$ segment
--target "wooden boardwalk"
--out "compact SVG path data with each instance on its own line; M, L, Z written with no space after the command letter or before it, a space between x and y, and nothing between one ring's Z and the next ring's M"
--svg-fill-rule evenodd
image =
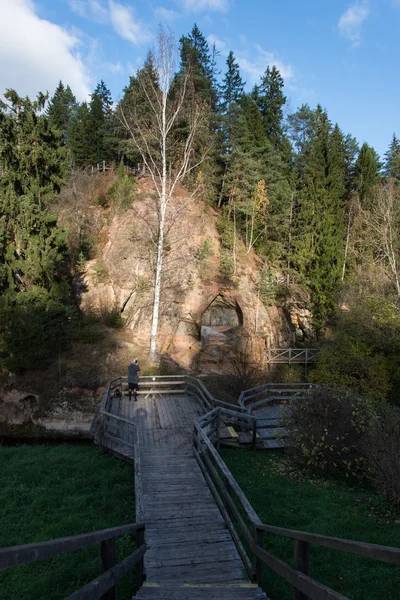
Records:
M227 598L247 600L266 597L258 586L250 582L238 552L210 490L193 455L192 442L194 421L205 412L198 400L186 395L140 395L138 401L130 403L126 396L114 400L110 408L110 412L135 423L136 436L132 428L115 426L114 437L115 450L131 457L134 445L135 462L136 502L137 522L145 522L147 550L145 556L146 583L139 591L135 598L181 599L192 598L222 599Z

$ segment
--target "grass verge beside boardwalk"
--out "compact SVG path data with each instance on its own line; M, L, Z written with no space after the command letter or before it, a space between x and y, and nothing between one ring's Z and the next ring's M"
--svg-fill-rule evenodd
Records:
M307 478L293 470L289 462L276 454L272 456L266 453L224 448L220 453L263 523L320 534L396 547L400 547L400 515L386 500L370 491L348 486L345 482ZM354 600L399 600L400 586L400 568L344 553L311 545L310 558L310 576ZM263 586L271 600L293 600L292 588L265 566ZM266 534L266 548L276 556L293 566L293 541L271 534Z
M59 446L27 445L16 447L0 447L0 547L19 545L79 534L134 522L135 517L133 469L129 464L100 452L99 448L64 444ZM28 564L0 571L0 596L2 600L61 600L100 574L99 545ZM117 587L119 599L132 597L135 576L128 575ZM117 541L118 561L134 550L133 538L127 535Z

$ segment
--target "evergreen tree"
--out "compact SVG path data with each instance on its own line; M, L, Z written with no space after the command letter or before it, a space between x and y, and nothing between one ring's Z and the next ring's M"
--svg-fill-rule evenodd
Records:
M40 94L34 103L27 98L20 98L14 90L8 90L5 95L7 102L0 102L0 159L3 169L3 175L0 180L0 289L14 291L31 289L34 285L50 289L55 281L63 260L64 240L63 232L57 227L57 216L51 213L49 208L54 196L59 190L64 181L65 152L57 130L53 129L48 118L43 112L47 96Z
M59 130L65 143L68 144L68 137L71 123L76 115L78 104L70 86L65 87L61 80L60 81L53 96L47 105L46 114L48 117L52 126Z
M372 192L373 188L380 180L379 170L380 166L379 160L376 153L373 148L369 147L367 143L364 143L361 148L355 167L355 185L360 197L361 205L367 206L372 197Z
M83 102L78 108L75 117L71 123L70 128L69 143L69 147L71 151L74 163L78 166L90 165L92 162L92 155L89 144L90 126L90 117L89 108L86 102Z
M124 159L133 164L137 164L141 162L141 157L129 142L129 137L123 120L134 117L141 119L147 114L151 122L151 108L149 104L144 90L147 89L159 90L159 78L153 54L151 50L147 55L142 68L137 71L136 75L130 76L129 85L125 87L122 99L119 103L116 111L119 116L116 122L115 130L117 138L119 139L119 147Z
M344 219L343 208L345 190L346 168L343 136L338 127L332 128L326 113L319 105L314 116L315 132L307 144L305 168L297 201L297 209L295 213L294 240L294 251L293 258L296 270L303 276L304 282L308 284L312 293L314 321L316 327L321 328L326 317L333 312L336 292L338 287L343 261Z
M271 69L268 67L265 73L261 78L261 82L259 86L255 86L253 92L253 96L259 108L263 121L267 137L276 149L282 146L284 135L282 121L283 123L283 107L286 102L286 97L283 93L284 83L283 79L275 64Z
M215 111L217 106L218 100L217 90L215 86L215 48L212 55L207 41L195 23L189 36L182 36L180 39L180 57L181 61L180 70L180 75L188 72L190 75L190 80L193 86L193 93L204 101Z
M222 115L223 130L223 134L226 150L229 152L231 148L231 134L234 108L240 101L241 97L243 96L244 84L241 77L238 63L236 62L232 50L228 56L226 63L227 63L227 70L225 74L221 88L221 96L220 107Z
M400 142L394 133L393 138L388 150L385 154L385 175L400 181Z
M97 163L110 160L114 157L116 140L115 140L113 132L114 127L112 105L113 105L111 93L102 79L93 92L89 106L88 137L88 162Z

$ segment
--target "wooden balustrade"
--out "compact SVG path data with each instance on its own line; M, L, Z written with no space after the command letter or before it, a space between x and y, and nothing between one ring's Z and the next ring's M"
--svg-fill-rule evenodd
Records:
M225 413L242 426L245 421L245 414L217 407L204 415L195 423L193 437L193 452L218 505L247 571L254 581L261 585L264 565L270 568L293 587L294 600L349 600L348 598L313 579L309 574L309 553L311 544L328 548L400 566L400 548L395 548L331 537L262 524L259 518L218 452L220 442L219 433L221 417ZM294 543L294 567L290 566L267 551L264 546L264 533L270 533L293 539ZM254 416L251 426L257 422Z
M136 584L138 589L143 583L143 563L146 546L144 539L145 525L132 523L123 526L105 529L84 534L51 540L43 542L0 549L0 570L40 560L64 553L84 548L91 545L100 544L101 575L90 583L68 597L69 600L83 600L87 599L94 600L100 598L107 600L115 600L115 584L123 577L136 565ZM134 532L136 536L136 550L122 561L116 565L116 538L124 534Z

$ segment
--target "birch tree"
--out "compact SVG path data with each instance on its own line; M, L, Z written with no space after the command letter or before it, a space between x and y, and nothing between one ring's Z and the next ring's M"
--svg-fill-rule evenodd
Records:
M398 301L400 302L400 195L396 186L392 182L384 187L376 187L374 192L370 210L364 210L362 214L362 221L364 225L364 243L367 249L370 248L372 261L383 269L383 271L393 286L396 292ZM365 253L367 257L369 253Z
M150 347L150 358L154 362L156 357L164 256L166 235L179 216L179 208L167 220L167 210L177 185L204 160L204 156L196 155L195 144L206 119L206 110L200 100L189 99L190 71L176 78L174 69L176 52L175 41L172 33L160 27L157 48L153 55L153 62L159 79L152 77L143 69L138 75L136 89L128 103L121 102L118 111L118 115L130 138L130 142L139 154L152 181L155 189L157 219L158 223L155 242L156 252L154 275L154 290Z

